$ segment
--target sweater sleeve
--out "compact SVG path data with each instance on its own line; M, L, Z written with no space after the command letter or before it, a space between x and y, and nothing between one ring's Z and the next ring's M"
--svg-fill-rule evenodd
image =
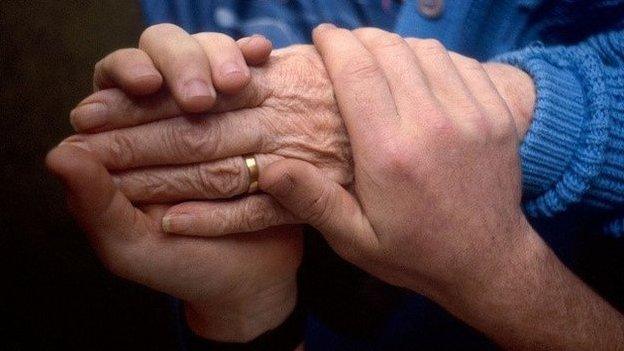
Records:
M535 217L549 217L575 206L592 210L607 219L603 228L605 233L616 236L624 236L624 31L614 31L593 36L582 42L571 46L550 46L536 45L499 56L495 60L517 66L531 75L535 82L537 98L532 123L520 149L526 214Z

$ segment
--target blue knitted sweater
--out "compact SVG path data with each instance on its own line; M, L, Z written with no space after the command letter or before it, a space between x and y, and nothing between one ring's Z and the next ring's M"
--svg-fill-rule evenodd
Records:
M310 31L317 24L328 21L347 28L375 26L407 36L437 38L451 50L482 60L498 60L522 68L535 79L537 98L532 124L521 145L524 203L526 214L534 220L539 231L566 262L566 246L575 240L570 228L583 228L617 237L624 236L624 0L440 0L427 2L443 4L435 17L422 9L423 1L359 0L314 1L296 0L289 1L181 0L162 1L141 0L147 24L170 22L179 24L190 32L205 31L225 32L235 37L261 33L271 39L277 47L310 42ZM421 332L425 319L421 299L414 298L388 319L386 326L377 330L373 341L354 341L333 333L318 323L312 323L307 340L307 349L331 350L412 349L415 345L466 346L471 343L449 343L449 335L458 340L468 333L449 329L438 336Z

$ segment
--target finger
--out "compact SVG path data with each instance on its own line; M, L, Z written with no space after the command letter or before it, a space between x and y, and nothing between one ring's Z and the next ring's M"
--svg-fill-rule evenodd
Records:
M253 232L275 226L297 223L293 216L271 197L265 194L258 194L228 201L216 202L187 202L171 207L162 219L163 228L166 232L185 235L204 236L219 236L236 233Z
M141 169L135 169L116 173L113 177L118 187L132 203L170 203L193 200L224 199L247 193L250 183L250 175L243 158L239 156L208 162L188 165L168 167L157 167ZM255 156L259 172L262 172L267 165L283 158L279 156L260 154Z
M201 47L191 36L182 29L172 24L159 24L150 27L142 33L139 43L139 48L145 51L152 59L156 67L162 74L175 99L183 110L192 113L205 112L215 103L216 93L212 84L209 61Z
M99 163L88 152L76 147L61 144L47 155L46 164L49 170L62 181L67 190L70 209L81 226L91 237L96 244L100 245L109 242L123 240L131 240L144 235L147 231L147 219L143 213L135 208L115 186L110 176L104 167Z
M339 255L352 262L356 261L376 251L378 244L377 237L355 198L338 184L325 177L317 168L303 161L288 159L272 163L260 174L259 185L261 189L272 196L298 219L313 226L321 232Z
M142 97L133 97L129 96L119 89L106 89L93 94L82 101L70 112L70 122L76 132L83 133L95 133L113 129L118 129L146 123L157 120L169 118L184 114L176 102L166 90L162 90L158 93Z
M272 42L263 36L257 34L252 36L239 39L237 43L246 61L250 65L255 66L263 64L268 61L273 48Z
M209 61L211 70L213 84L218 91L228 94L235 94L247 84L249 83L250 77L250 72L242 53L236 42L230 36L220 33L199 33L192 36L200 45L203 49Z
M362 154L370 150L368 146L384 142L395 134L399 121L393 98L383 73L372 56L355 36L350 31L343 29L338 29L331 24L318 26L313 33L314 43L322 58L334 87L334 91L340 111L351 139L351 143L354 148L361 151L354 154Z
M149 56L142 50L131 48L117 50L108 55L95 65L93 81L95 91L114 87L118 87L129 94L138 95L145 95L154 93L160 89L164 80Z
M469 116L478 116L478 111L468 109L474 109L476 105L473 98L462 79L451 59L448 52L440 42L434 39L410 39L408 43L416 55L419 65L424 73L427 84L431 92L436 98L444 109L448 112L448 116L465 127L469 127L474 121L470 120Z
M91 95L81 102L70 114L70 121L76 131L82 133L92 133L135 126L159 120L180 116L186 113L178 105L174 98L165 89L153 95L138 97L129 95L118 89L106 89ZM253 74L250 83L234 96L228 95L222 95L212 107L209 112L223 112L256 107L261 105L271 93L261 74Z
M239 110L241 111L204 116L179 117L128 128L113 130L95 134L80 134L69 137L63 142L75 145L90 151L110 170L117 170L158 165L162 166L204 162L230 157L261 152L265 135L270 133L265 131L263 121L251 110ZM262 152L269 153L274 150L268 149Z
M403 38L396 34L384 31L377 28L362 28L353 31L354 35L361 41L364 46L374 57L384 74L401 118L409 118L417 115L412 112L416 106L421 110L431 110L436 103L426 84L424 76L412 49Z
M472 95L483 109L492 127L496 130L501 130L501 128L509 126L513 121L510 111L481 63L475 60L453 52L449 54L465 84Z

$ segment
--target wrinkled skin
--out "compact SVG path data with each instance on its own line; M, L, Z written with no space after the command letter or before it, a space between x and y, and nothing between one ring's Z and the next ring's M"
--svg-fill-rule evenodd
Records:
M214 157L213 150L225 136L214 134L218 130L224 130L227 113L204 117L180 117L129 128L99 133L72 136L51 152L47 159L48 168L66 184L71 209L78 221L88 234L102 261L113 273L174 296L221 318L227 313L258 313L254 305L264 305L289 313L296 298L296 271L300 264L302 249L300 229L292 226L218 238L203 238L169 235L161 227L162 217L175 199L166 197L173 191L175 197L180 185L152 174L143 178L137 166L155 166L142 171L158 169L191 169L195 166L168 167L183 158L185 163L210 160ZM233 100L225 104L247 103L264 123L263 128L278 137L262 141L265 160L287 157L301 157L312 162L316 156L318 166L336 171L336 179L348 182L349 151L347 137L336 110L328 80L323 75L322 66L314 66L309 46L302 55L284 53L275 57L265 68L257 69L257 78L240 100ZM99 98L114 108L124 109L122 117L146 109L150 119L161 113L181 113L171 97L166 94L154 97L128 99L117 89L99 91L82 104ZM171 158L156 156L154 164L141 159L140 147L164 146L164 150L184 153L183 157L174 153ZM211 179L211 173L240 175L240 169L227 168L227 158L218 165L207 165L201 170L210 170L202 179ZM146 184L142 190L133 192L125 185L126 176L151 180L156 187ZM219 199L235 181L226 177L224 181L213 182ZM280 90L267 89L270 80L284 81L286 77L297 78ZM250 211L256 203L273 202L267 195L256 195L243 207ZM290 123L269 123L268 116L277 114L290 118ZM259 207L250 221L265 221L267 213ZM316 120L316 127L304 124L304 120ZM156 134L143 133L148 128L155 128ZM294 131L309 131L296 137ZM117 126L113 122L100 130ZM312 72L322 77L314 81ZM304 114L309 110L316 110L314 115ZM109 171L117 171L113 179ZM131 117L121 122L133 122ZM292 101L306 101L305 105ZM139 202L135 196L144 196ZM204 191L214 191L203 186Z
M153 189L149 177L151 169L144 169L140 172L128 173L123 171L138 167L205 163L202 179L215 183L214 190L219 196L210 196L213 185L207 184L207 194L194 196L198 198L211 198L230 197L245 190L246 183L236 158L207 166L207 162L239 155L238 151L260 154L259 159L260 166L280 158L295 158L308 161L325 170L337 181L346 184L351 181L349 141L333 97L331 85L318 54L309 46L297 46L277 52L264 67L253 69L252 82L240 96L223 96L214 109L219 112L203 116L170 117L183 114L168 95L163 93L155 97L133 100L118 90L105 90L93 95L80 104L103 102L116 110L110 114L123 117L109 123L108 129L143 123L150 119L169 118L154 123L93 134L78 134L64 141L93 151L108 169L119 171L118 180L123 188L127 181L145 180L149 186L144 189L125 189L133 199L143 202L157 202L184 197L184 186L175 183L169 184L175 191L170 191L164 183ZM222 173L234 175L221 182L208 176ZM168 178L156 177L158 182L167 182ZM220 112L243 107L241 111ZM187 173L185 179L197 179Z
M102 90L83 101L81 106L97 101L117 110L111 121L91 134L80 134L68 138L48 156L47 165L66 185L72 212L87 233L102 261L113 273L184 300L206 320L212 315L231 319L244 321L245 313L282 315L289 313L296 298L296 272L301 260L302 240L299 226L290 226L217 238L178 236L165 233L161 225L163 215L175 201L206 198L224 198L244 192L247 181L238 157L209 162L224 157L217 148L223 141L241 134L241 128L250 131L264 129L260 136L273 136L255 141L262 152L258 157L259 164L287 157L299 157L327 170L338 181L348 183L351 179L348 140L320 59L310 47L299 47L277 54L262 68L253 68L254 81L238 96L223 96L214 110L248 107L237 112L198 116L167 117L184 114L166 91L154 96L129 98L118 89ZM240 209L253 214L245 221L237 221L238 231L244 231L260 222L272 224L276 219L265 207L277 204L267 195L256 195L219 204L241 205ZM229 121L237 118L242 122L254 121L256 125L235 125ZM206 211L219 223L219 211ZM145 125L145 120L162 118L168 118ZM81 118L73 112L71 121L75 122ZM283 123L275 123L275 116L280 116ZM137 126L124 128L129 123ZM292 217L284 222L295 222Z
M173 205L162 205L183 201L230 198L245 193L249 180L240 155L255 154L261 170L270 163L286 158L307 161L321 170L331 179L343 185L350 185L353 180L351 153L348 137L338 110L332 87L320 57L311 46L296 46L275 52L267 65L251 69L252 82L239 95L219 95L216 105L207 116L188 116L166 91L146 97L130 97L118 89L103 90L84 100L71 116L75 127L83 126L80 107L97 101L108 107L108 122L99 128L68 138L48 159L49 167L67 183L74 212L92 238L105 264L119 275L173 295L205 309L217 306L268 299L292 301L292 295L283 291L296 291L294 279L301 255L301 238L297 228L278 229L257 233L207 239L166 235L160 225L164 214L187 215L187 225L165 226L172 233L206 236L253 231L281 224L301 222L301 218L295 217L267 195L260 194L223 201L194 201ZM94 222L94 199L105 201L121 197L123 204L113 215L103 216ZM107 193L110 197L89 195L98 191ZM130 203L137 205L143 212L131 208ZM91 178L88 183L80 183L84 177ZM112 180L121 191L116 192ZM110 179L107 170L114 173ZM108 203L104 208L115 207Z
M154 97L140 99L130 98L118 90L101 91L81 103L103 102L111 108L109 124L105 128L110 130L97 134L82 134L71 137L66 141L94 152L107 168L114 171L117 184L132 202L156 203L228 198L246 193L249 178L240 155L255 154L261 170L270 163L287 157L309 162L323 171L332 179L343 185L349 185L353 178L352 163L349 141L334 98L332 87L320 58L312 46L294 46L276 51L265 66L252 69L252 82L238 96L220 96L211 114L204 116L190 116L183 113L168 94L162 93ZM219 235L257 230L276 225L300 222L268 197L254 196L226 204L202 201L182 203L171 208L168 214L186 217L167 228L171 232L190 235ZM491 64L484 67L508 104L519 130L523 135L530 119L524 116L532 111L532 99L529 109L518 103L518 87L525 87L527 83L513 84L531 79L517 69L502 65ZM498 79L504 76L518 79ZM135 127L111 130L128 126Z
M168 236L163 233L160 223L165 213L188 214L196 220L190 225L171 232L202 236L214 236L236 232L249 232L276 225L301 221L267 195L261 194L237 198L227 201L190 201L175 205L163 205L182 201L229 198L244 193L249 180L239 154L256 153L261 171L269 163L288 157L309 162L339 184L348 185L353 179L351 154L348 137L333 94L332 86L320 57L312 46L296 46L276 51L265 66L252 69L252 82L237 96L221 95L212 113L204 116L190 116L183 113L166 91L151 97L131 98L117 89L103 90L86 99L81 105L99 101L111 108L109 123L92 134L81 134L70 137L62 143L62 147L74 146L91 151L85 158L92 158L113 173L113 179L127 200L149 210L142 215L137 229L130 229L130 233L116 233L124 237L149 237L150 241L127 244L124 240L114 242L115 249L100 248L101 252L115 252L115 257L103 257L104 262L120 275L189 301L207 300L219 294L205 290L206 285L195 282L214 280L214 274L224 277L255 277L244 284L266 286L268 268L258 273L259 267L247 264L237 244L242 239L251 241L249 248L257 260L273 267L289 262L282 277L293 274L300 261L301 244L299 235L283 234L254 234L248 237L243 234L208 241L198 238ZM225 273L199 264L206 257L218 260L227 259L233 262ZM96 246L105 246L114 241L115 235L99 231ZM163 270L171 272L171 281L153 275ZM177 286L180 276L188 276L189 286ZM52 159L51 168L63 168L62 161ZM158 243L168 248L164 251L153 242L153 237L165 241ZM133 268L133 262L142 262L137 269ZM78 168L70 171L78 174L82 169ZM61 174L61 178L69 178L68 174ZM267 241L252 241L261 237Z

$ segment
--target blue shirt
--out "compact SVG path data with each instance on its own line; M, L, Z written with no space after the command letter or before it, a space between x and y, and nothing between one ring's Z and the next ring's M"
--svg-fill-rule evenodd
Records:
M175 0L168 1L141 0L147 24L174 22L190 32L207 31L224 32L236 38L259 33L271 39L276 47L310 42L311 29L319 23L328 22L347 28L374 26L406 36L436 38L449 49L481 60L497 60L521 67L532 76L536 84L537 100L532 123L521 147L524 201L525 211L535 227L568 266L575 267L577 247L582 244L580 229L620 237L624 234L624 23L624 0L442 0L443 9L433 17L421 9L421 1L360 0L352 1L293 0L289 1ZM419 295L403 293L398 306L365 336L346 335L331 328L312 314L309 321L306 343L307 350L409 350L417 348L453 349L492 348L487 340Z

